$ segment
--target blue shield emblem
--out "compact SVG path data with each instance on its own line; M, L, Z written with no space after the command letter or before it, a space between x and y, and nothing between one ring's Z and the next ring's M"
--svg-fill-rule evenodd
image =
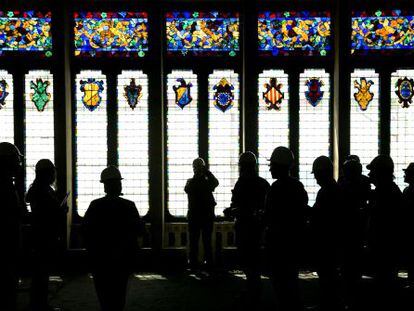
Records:
M7 91L8 86L7 82L3 79L4 80L0 80L0 110L5 105L5 101L6 97L10 94Z
M309 88L306 92L305 90L305 96L308 102L314 107L315 107L319 104L322 99L324 95L324 91L321 90L321 87L325 84L318 78L312 78L307 80L305 85Z
M142 97L142 86L140 85L136 85L136 83L135 78L131 78L130 83L130 84L124 87L124 91L125 91L124 95L128 103L133 111Z
M192 83L187 83L184 78L180 78L176 80L179 82L179 85L173 86L173 89L175 93L175 101L178 106L182 109L186 106L191 103L192 99L191 92Z
M219 83L214 86L213 89L215 91L214 96L214 103L215 107L224 113L225 112L230 109L233 105L234 97L234 86L230 83L224 78L222 78Z

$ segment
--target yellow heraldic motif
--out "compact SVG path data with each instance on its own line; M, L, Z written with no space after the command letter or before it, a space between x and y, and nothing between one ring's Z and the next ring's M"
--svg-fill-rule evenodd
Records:
M105 83L101 80L99 81L93 78L89 78L85 81L86 80L81 80L80 82L81 86L80 89L83 93L82 101L84 105L88 110L93 111L99 106L102 100L101 94L104 89L103 83Z
M360 82L359 83L356 79L354 82L354 88L358 89L358 92L354 93L354 97L358 104L361 110L363 111L367 110L369 104L373 99L375 94L371 92L370 89L374 82L370 80L368 81L364 78L360 78Z

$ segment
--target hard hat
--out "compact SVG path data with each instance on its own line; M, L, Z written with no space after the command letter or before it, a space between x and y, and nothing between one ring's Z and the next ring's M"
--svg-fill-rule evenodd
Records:
M285 147L281 146L279 146L273 150L271 157L269 161L273 164L277 164L291 167L294 163L294 156L291 150Z
M333 164L329 157L325 156L320 156L314 160L312 167L312 173L314 173L316 171L333 171Z
M394 171L394 163L391 157L387 155L379 155L373 159L370 164L367 165L367 169L371 170L382 171L387 171L393 173Z
M256 165L257 163L257 159L254 153L248 151L241 154L239 160L239 165Z
M100 181L101 183L105 183L106 181L113 180L121 180L123 179L120 172L118 168L114 166L109 166L103 170L101 174Z
M55 168L54 164L48 159L42 159L38 161L35 167L35 171L37 172L45 170L54 170Z
M406 169L403 169L403 171L408 172L414 172L414 162L411 163L410 162Z
M23 156L18 148L14 145L8 142L1 142L0 145L0 156L16 156L20 158L23 157Z
M195 167L204 167L206 166L205 162L202 158L198 158L194 160L192 164L194 168Z

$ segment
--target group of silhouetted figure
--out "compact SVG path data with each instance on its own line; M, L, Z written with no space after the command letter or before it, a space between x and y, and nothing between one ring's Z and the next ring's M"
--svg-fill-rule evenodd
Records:
M295 163L294 155L287 147L276 147L269 160L269 168L274 181L272 186L258 174L256 156L251 152L242 153L239 160L239 177L232 191L231 206L225 209L224 216L235 221L236 242L241 266L246 276L246 291L241 298L243 307L250 310L257 308L262 291L261 276L264 270L269 273L275 292L278 310L304 310L298 272L306 265L318 274L320 289L320 309L325 310L357 310L356 302L363 274L371 274L376 308L392 308L399 270L402 264L408 271L409 284L414 286L414 229L410 226L414 220L414 162L405 169L405 181L408 185L402 193L394 181L394 162L388 155L378 155L367 167L369 174L364 176L359 158L354 155L348 156L342 166L339 181L334 180L334 165L327 156L319 156L313 163L312 172L320 188L313 206L308 206L308 195L302 183L290 175ZM125 305L128 280L133 271L138 247L138 238L145 230L134 202L122 198L122 175L116 167L110 166L102 171L101 178L106 196L92 201L83 219L82 229L96 291L102 311L122 311ZM50 160L42 159L35 166L36 176L25 197L26 203L30 204L32 217L32 282L30 294L31 310L37 311L54 310L48 303L48 287L50 268L61 256L65 247L64 221L67 211L66 198L59 198L53 186L56 176L56 168ZM19 243L23 201L17 193L16 179L22 168L22 156L18 148L9 143L0 143L0 242L3 249L0 283L0 291L4 297L0 301L0 310L16 310L17 299ZM214 271L212 237L216 206L214 192L220 181L208 170L203 158L193 160L194 176L188 180L184 190L188 196L189 271ZM204 250L204 263L199 262L199 242L201 236ZM261 257L264 249L268 269L264 269Z

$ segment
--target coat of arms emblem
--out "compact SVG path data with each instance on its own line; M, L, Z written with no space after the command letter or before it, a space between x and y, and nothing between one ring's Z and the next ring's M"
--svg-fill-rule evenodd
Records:
M100 104L102 100L102 99L101 95L104 89L104 82L101 80L97 80L94 78L89 78L86 80L81 80L80 83L81 84L80 89L83 93L82 101L84 106L90 111L94 111Z
M184 78L180 78L176 81L180 84L178 85L173 86L173 89L175 93L175 101L178 106L182 109L189 104L190 104L193 99L191 95L191 91L192 83L187 83Z
M374 82L370 80L368 82L366 78L360 78L360 82L359 83L356 79L354 82L354 87L359 91L355 93L354 92L354 97L362 111L366 111L370 102L372 101L374 97L374 93L371 92L370 89Z
M214 86L213 89L215 92L213 97L214 99L214 103L215 107L219 109L220 111L225 112L233 106L234 97L234 87L231 83L230 84L226 78L222 78L219 82L219 83Z
M0 81L0 110L5 105L5 101L6 97L10 94L7 91L8 86L7 82L3 79L1 80Z
M308 89L305 93L306 100L314 107L315 107L319 104L322 99L324 95L324 91L321 90L321 88L324 84L322 80L314 77L307 80L305 85L309 88Z
M142 86L136 84L135 78L131 78L130 83L130 84L125 86L124 89L125 92L124 95L128 103L132 110L134 110L138 103L141 99L143 94L142 93Z
M280 110L282 101L284 98L284 93L281 92L282 84L278 83L277 78L270 78L269 83L265 83L264 86L266 90L263 94L263 98L266 104L268 110L274 109L276 110Z
M395 92L399 99L399 103L403 104L402 107L404 108L408 108L412 102L412 101L414 94L414 80L412 79L408 79L406 76L405 78L401 78L396 82L396 86L397 90Z
M51 83L47 80L43 81L43 79L38 78L35 82L31 81L30 83L30 87L33 91L34 92L30 94L30 97L32 101L36 107L39 112L43 112L47 104L50 100L52 95L48 92L48 88L50 84Z

